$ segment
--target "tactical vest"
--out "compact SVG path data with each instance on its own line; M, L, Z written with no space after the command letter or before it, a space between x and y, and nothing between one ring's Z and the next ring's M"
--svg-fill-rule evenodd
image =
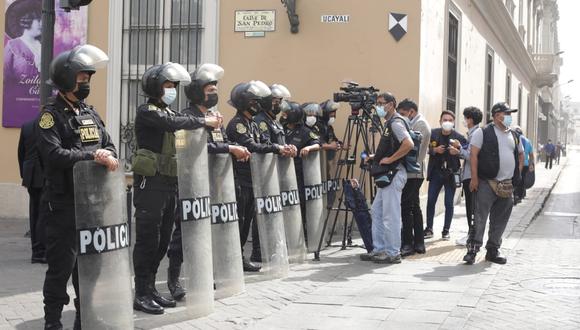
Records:
M400 147L401 144L394 135L394 133L391 128L392 121L396 119L393 116L386 124L382 135L376 150L375 155L374 161L377 165L382 158L389 157L393 155ZM390 165L391 168L396 168L401 161L401 158Z
M496 178L499 171L500 165L498 140L494 129L495 125L492 123L482 129L483 135L483 142L482 147L478 155L478 176L483 179L491 180ZM517 178L519 174L519 155L518 150L519 142L519 138L512 130L511 132L514 139L515 146L514 153L515 163L514 178Z
M175 144L176 140L174 132L165 132L163 135L163 139L161 153L157 153L145 148L138 148L132 158L132 169L135 174L146 176L154 176L158 174L171 177L177 177L177 167L176 148Z
M81 108L78 115L68 118L67 117L63 110L48 105L46 109L51 109L51 113L58 118L56 121L62 143L63 148L70 149L77 147L76 143L80 142L82 150L89 151L95 151L102 147L102 136L99 124L99 120L89 109Z

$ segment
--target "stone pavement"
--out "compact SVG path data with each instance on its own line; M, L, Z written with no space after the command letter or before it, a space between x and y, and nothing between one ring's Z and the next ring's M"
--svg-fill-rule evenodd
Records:
M530 224L531 220L539 214L563 167L547 171L539 164L536 184L525 201L514 209L504 244L509 260L507 265L501 266L482 261L470 267L461 263L465 248L454 246L454 240L465 235L467 231L463 205L457 206L451 232L452 241L442 241L438 234L428 242L428 253L407 258L400 265L380 265L360 261L357 256L364 250L357 248L330 248L322 252L320 262L311 261L292 267L287 279L264 281L257 275L246 275L246 293L216 301L214 314L188 321L182 304L160 317L135 312L136 328L191 329L345 329L389 329L530 328L580 328L580 287L578 283L580 254L577 215L580 211L579 177L578 168L569 166L555 191L563 196L549 199L547 211ZM0 329L39 329L42 325L42 283L46 266L29 264L28 242L22 235L25 224L21 221L2 220L0 234ZM65 307L63 322L70 328L74 317L72 304ZM441 228L443 219L437 216L434 228ZM159 278L158 289L165 289L165 278ZM577 162L580 156L575 152L570 154ZM166 268L164 263L160 268L160 276Z

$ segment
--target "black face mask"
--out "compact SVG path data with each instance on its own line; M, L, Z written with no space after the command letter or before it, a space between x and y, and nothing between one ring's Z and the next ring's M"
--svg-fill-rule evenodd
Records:
M253 116L257 115L262 109L262 108L259 102L254 105L250 105L247 109L248 112Z
M209 109L210 108L214 107L218 102L218 94L213 93L207 95L207 100L204 100L202 104L205 107Z
M271 110L274 115L275 116L276 116L280 113L281 109L280 105L278 104L274 104L276 105L272 105L272 109Z
M286 117L281 117L279 120L280 124L284 126L286 126L287 122L288 122Z
M78 83L78 90L72 94L79 100L83 100L87 98L89 96L90 92L90 84L87 82L82 82Z

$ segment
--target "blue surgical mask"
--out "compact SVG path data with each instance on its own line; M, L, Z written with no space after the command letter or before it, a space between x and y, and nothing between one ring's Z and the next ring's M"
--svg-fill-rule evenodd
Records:
M509 127L510 127L512 123L512 119L513 120L511 116L506 116L508 115L504 116L503 122L504 126Z
M164 94L161 99L166 105L170 105L171 104L175 101L177 94L177 92L175 88L164 88Z
M375 109L376 109L376 113L380 118L384 118L386 116L386 112L384 108L384 106L376 106Z

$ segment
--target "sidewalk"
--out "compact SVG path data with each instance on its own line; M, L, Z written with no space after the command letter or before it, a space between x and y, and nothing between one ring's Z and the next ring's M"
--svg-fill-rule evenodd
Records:
M247 275L246 280L246 293L215 302L215 312L207 317L187 321L183 302L160 317L135 312L136 328L189 329L291 329L306 328L310 329L351 328L360 329L460 328L465 325L480 298L502 267L481 261L470 267L463 266L461 260L465 251L463 247L456 247L454 241L467 233L464 205L456 206L450 241L442 241L437 233L443 222L442 216L435 218L436 237L428 241L427 254L408 257L399 265L380 265L359 261L358 254L364 251L356 247L343 250L333 247L321 252L321 262L310 261L306 263L292 266L289 277L282 280L262 281L259 275ZM29 264L29 242L22 236L25 223L16 221L1 222L0 241L0 329L39 329L42 325L42 283L46 266ZM550 171L544 170L543 164L538 164L535 187L529 191L526 200L515 208L507 230L503 249L510 257L513 248L531 220L542 208L561 170L559 165ZM74 316L73 307L71 303L65 309L63 320L64 327L71 327ZM157 288L166 293L164 279L160 277ZM161 265L160 274L165 273L166 265ZM563 157L562 166L567 159ZM70 295L74 294L69 286Z

